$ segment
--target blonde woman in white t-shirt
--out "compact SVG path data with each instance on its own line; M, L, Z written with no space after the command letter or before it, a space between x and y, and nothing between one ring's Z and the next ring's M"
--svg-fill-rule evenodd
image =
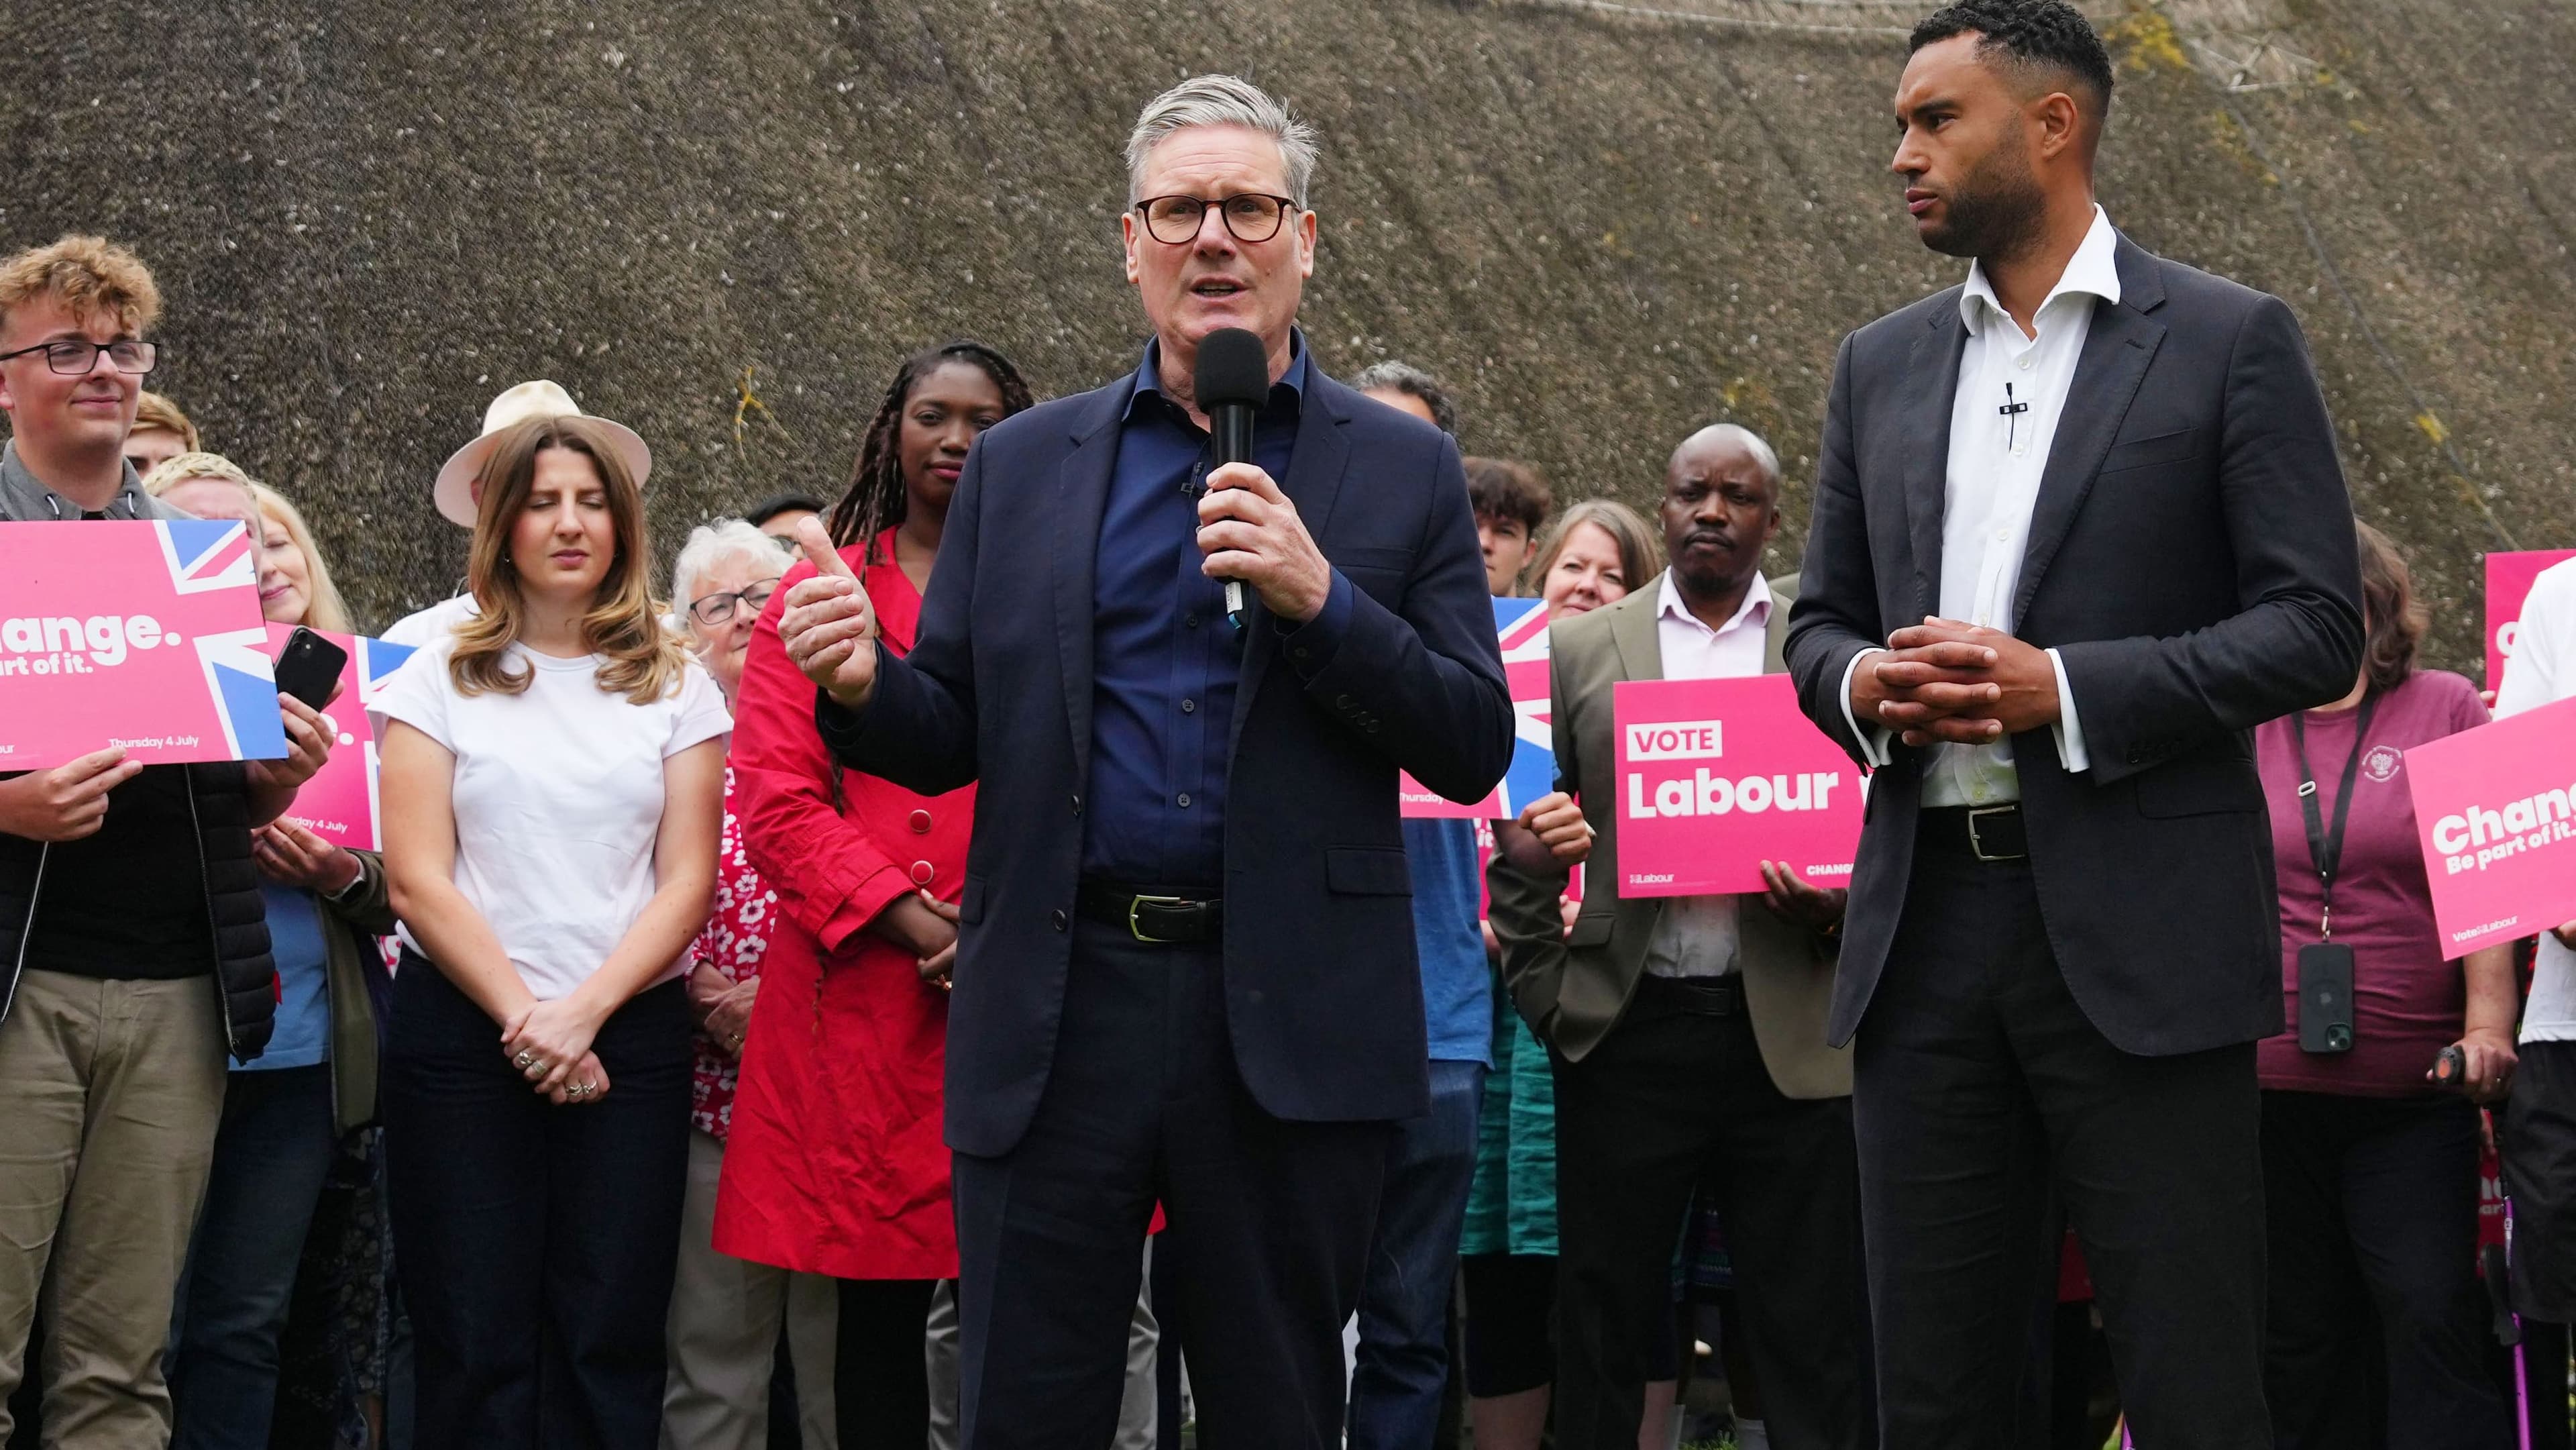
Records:
M534 420L489 437L468 576L478 613L408 662L378 699L386 867L403 943L383 1075L390 1213L417 1345L418 1443L495 1450L569 1445L654 1450L664 1378L663 1335L686 1177L690 1060L684 953L709 912L715 874L728 717L718 687L661 622L647 583L650 561L640 490L650 455L628 430L577 416Z

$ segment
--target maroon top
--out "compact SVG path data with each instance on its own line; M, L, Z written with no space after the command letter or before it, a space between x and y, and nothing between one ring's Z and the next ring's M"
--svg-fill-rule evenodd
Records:
M2354 949L2355 1048L2347 1054L2310 1055L2298 1049L2298 950L2320 940L2321 885L2313 865L2297 790L2302 777L2288 719L2266 722L2256 733L2256 753L2269 807L2282 917L2287 1030L2258 1044L2258 1073L2263 1088L2388 1097L2431 1092L2423 1076L2464 1027L2465 985L2460 964L2444 959L2435 924L2404 764L2405 749L2487 723L2489 715L2470 682L2454 673L2423 670L2380 698L2362 752L2333 898L2333 939ZM2306 712L2306 748L2322 819L2330 829L2360 711Z

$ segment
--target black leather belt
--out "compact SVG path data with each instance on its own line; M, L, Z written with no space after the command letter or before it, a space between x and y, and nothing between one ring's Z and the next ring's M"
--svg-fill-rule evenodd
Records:
M1639 976L1636 995L1640 1002L1656 1002L1666 1010L1689 1015L1730 1016L1742 1010L1742 978L1737 972L1716 976L1670 977L1647 973Z
M1081 917L1121 928L1139 941L1154 944L1212 944L1222 939L1223 899L1202 892L1141 890L1133 886L1087 878L1079 883L1076 906Z
M2017 803L1992 806L1925 809L1921 814L1921 827L1926 840L1945 849L1963 849L1976 860L1991 863L2021 861L2029 855L2024 819Z

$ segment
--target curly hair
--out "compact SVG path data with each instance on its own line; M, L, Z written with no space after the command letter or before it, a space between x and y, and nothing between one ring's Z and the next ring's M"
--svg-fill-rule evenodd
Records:
M961 362L985 372L1000 393L1005 418L1029 408L1033 401L1030 389L1013 363L998 350L979 342L960 338L916 353L900 366L867 430L849 487L833 507L828 523L834 546L844 548L863 541L870 545L872 564L875 538L886 529L901 525L907 515L908 494L902 471L899 443L904 410L919 382L947 362Z
M122 332L139 337L157 321L162 307L161 294L149 270L132 251L95 236L70 235L44 247L21 251L0 261L0 325L20 306L50 296L83 323L101 315L113 318Z
M2005 56L2018 69L2056 71L2074 79L2088 95L2096 121L2107 114L2115 82L2108 54L2092 24L2066 0L1961 0L1929 14L1911 30L1909 53L1962 34L1977 33L1979 57L1992 61Z

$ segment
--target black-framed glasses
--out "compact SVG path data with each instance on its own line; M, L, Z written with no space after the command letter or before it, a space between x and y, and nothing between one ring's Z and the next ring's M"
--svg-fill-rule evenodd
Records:
M50 370L58 375L79 376L92 372L99 354L105 353L117 371L132 375L144 375L152 372L157 362L157 344L135 339L119 339L103 344L82 340L65 340L41 344L0 355L0 362L34 353L43 353Z
M734 619L738 608L747 606L755 616L762 610L773 595L780 581L773 578L752 584L741 590L705 596L689 605L689 614L701 627L712 628L723 626Z
M1227 230L1238 242L1258 244L1274 238L1288 212L1299 208L1293 198L1259 193L1243 193L1215 200L1183 195L1158 196L1138 202L1135 208L1143 217L1148 233L1165 245L1182 245L1195 240L1202 228L1204 215L1210 206L1218 207Z

